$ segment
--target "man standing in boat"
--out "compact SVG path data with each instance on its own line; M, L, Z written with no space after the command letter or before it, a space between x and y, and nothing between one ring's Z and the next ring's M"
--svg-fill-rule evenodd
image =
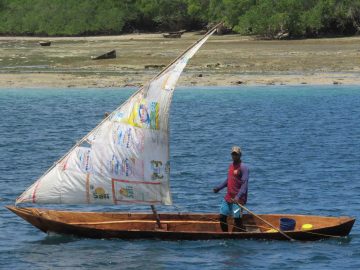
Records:
M221 184L213 189L214 193L217 193L224 188L227 187L227 192L221 204L220 211L220 223L222 231L227 232L228 230L227 217L231 214L234 218L234 231L246 231L242 221L242 212L240 208L237 203L244 205L247 200L248 185L249 175L249 170L245 164L241 162L241 157L242 153L240 147L236 146L233 146L231 152L233 162L229 166L227 179Z

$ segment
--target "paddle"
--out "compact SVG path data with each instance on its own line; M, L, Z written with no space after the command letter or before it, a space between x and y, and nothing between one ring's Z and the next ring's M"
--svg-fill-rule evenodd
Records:
M277 228L273 225L256 214L251 211L247 208L233 199L233 202L237 204L240 207L249 213L262 221L280 233L285 237L291 241L295 241L296 240L292 238L285 233L281 230Z

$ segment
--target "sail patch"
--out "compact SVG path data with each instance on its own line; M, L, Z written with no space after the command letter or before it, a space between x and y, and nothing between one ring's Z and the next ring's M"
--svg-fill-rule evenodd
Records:
M134 102L132 108L128 111L122 111L116 112L112 118L112 121L115 121L128 124L135 127L143 128L147 129L160 130L159 115L159 110L160 104L156 101L151 101L144 99L140 99L140 101Z
M89 175L88 176L86 185L87 199L88 203L93 204L91 203L102 204L113 204L112 183L110 178L102 176L91 174Z
M74 152L73 152L61 162L60 161L60 166L63 171L71 169L80 172L87 173L92 171L93 167L92 168L91 148L85 147L77 147Z
M143 178L144 172L143 165L143 161L135 159L136 158L126 158L128 157L122 158L118 157L114 154L109 162L109 166L107 170L110 174L111 176L116 177L137 178Z
M133 107L133 109L129 117L128 122L131 125L136 127L152 129L157 130L159 129L159 104L158 102L148 101L144 99L139 102L140 103L135 103Z
M142 181L142 180L137 181L133 181L117 179L112 179L113 193L114 201L116 204L123 203L155 203L153 204L161 203L161 197L159 196L161 188L161 183L153 181L153 182Z
M140 153L143 152L144 148L144 132L142 129L133 127L128 125L120 124L118 124L113 128L112 132L112 136L114 145L127 149L132 150L136 153Z

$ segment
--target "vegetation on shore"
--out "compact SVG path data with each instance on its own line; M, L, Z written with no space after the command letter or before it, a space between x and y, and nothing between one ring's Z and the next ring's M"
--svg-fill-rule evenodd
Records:
M258 35L269 38L274 38L281 34L286 34L289 38L326 36L331 35L352 35L360 33L360 0L101 0L0 0L0 34L5 35L67 36L72 36L127 33L137 31L146 32L155 31L198 30L212 22L224 21L225 25L235 32L248 35Z

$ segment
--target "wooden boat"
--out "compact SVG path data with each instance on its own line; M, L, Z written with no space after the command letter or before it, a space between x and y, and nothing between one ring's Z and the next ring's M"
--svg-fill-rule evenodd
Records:
M232 232L233 228L233 220L229 218L229 232L222 232L220 226L218 219L218 214L210 213L159 213L160 224L160 228L153 214L146 213L102 212L83 212L61 211L33 208L19 208L12 206L6 207L45 233L52 232L83 237L96 238L146 239L151 238L169 240L196 240L219 239L257 239L280 240L289 240L278 232L267 232L272 228L259 219L249 214L244 214L244 224L246 227L247 232ZM294 231L286 231L287 235L296 240L303 240L310 241L328 238L339 237L343 237L349 234L356 219L349 217L330 217L303 215L274 214L260 215L260 217L279 228L280 218L285 217L294 219L296 222L296 227ZM302 224L309 223L313 225L313 229L309 230L301 230Z
M49 41L41 41L38 43L42 46L50 46L51 44L51 42Z
M184 239L194 240L201 239L237 239L248 238L263 239L314 240L331 237L340 237L348 235L356 219L345 217L331 217L288 215L256 215L244 206L238 205L250 214L243 215L246 231L236 232L240 229L232 225L231 219L228 220L229 232L221 232L218 214L198 213L167 213L157 214L154 204L171 205L172 201L169 185L170 175L169 134L169 116L172 97L177 82L187 63L207 40L217 30L218 24L136 92L126 101L103 119L98 125L80 140L61 158L16 199L16 205L25 203L44 204L83 204L92 205L143 204L151 206L153 213L102 213L59 211L36 208L21 208L9 206L9 209L42 231L74 235L92 238L118 238L133 239L137 238ZM297 225L293 231L284 232L279 229L281 216L294 219ZM303 231L301 226L306 223L313 226L312 230ZM105 57L114 56L114 50ZM268 230L273 228L274 232Z
M182 34L182 32L169 32L171 33L167 33L163 34L163 37L166 38L181 38Z
M98 56L91 56L91 59L94 60L109 59L117 58L116 57L116 50L112 50L108 52L100 55Z
M182 34L183 34L187 31L185 30L181 30L179 31L171 32L163 34L163 37L166 38L181 38ZM206 34L206 33L207 32L203 33Z

